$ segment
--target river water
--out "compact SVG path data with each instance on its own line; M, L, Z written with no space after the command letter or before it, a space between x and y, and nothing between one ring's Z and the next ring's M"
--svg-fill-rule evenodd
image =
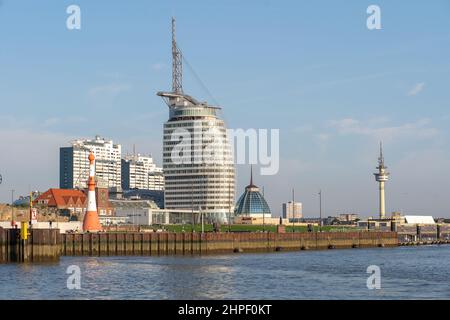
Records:
M184 257L177 256L163 257L62 257L58 264L14 264L0 265L0 299L423 299L450 299L450 245L435 246L288 252L255 254L239 254ZM381 289L368 290L367 283L368 276L367 268L372 265L378 266L381 273ZM79 266L81 289L67 289L67 268L72 265Z

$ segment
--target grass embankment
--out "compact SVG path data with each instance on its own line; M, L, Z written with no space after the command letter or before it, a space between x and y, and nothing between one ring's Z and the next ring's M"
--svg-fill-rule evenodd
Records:
M265 225L267 226L259 225L221 225L221 232L264 232L262 231L271 232L276 232L276 225ZM196 232L201 232L202 228L201 225L196 224L194 228L192 225L164 225L162 228L167 231L172 232L192 232L193 228ZM353 227L330 226L323 226L321 231L330 232L357 231L357 228ZM295 232L306 232L308 231L306 226L286 226L286 232ZM204 224L204 232L212 232L214 227L210 224ZM313 228L315 232L319 230L318 226Z

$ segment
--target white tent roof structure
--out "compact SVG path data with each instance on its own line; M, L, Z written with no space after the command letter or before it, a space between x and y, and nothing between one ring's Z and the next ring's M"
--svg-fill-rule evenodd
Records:
M435 222L432 216L419 216L405 215L405 219L407 224L435 224Z

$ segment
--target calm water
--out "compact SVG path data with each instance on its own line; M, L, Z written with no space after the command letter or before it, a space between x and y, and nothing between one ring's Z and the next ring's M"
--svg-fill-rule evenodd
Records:
M426 247L404 247L388 249L360 249L258 254L239 254L215 256L191 257L63 257L59 264L47 265L0 265L0 299L413 299L417 298L434 299L450 298L450 246L430 246ZM69 265L78 265L81 270L81 290L69 290L66 286L67 277L66 270ZM366 284L368 275L366 271L369 265L378 265L381 269L381 290L368 290Z

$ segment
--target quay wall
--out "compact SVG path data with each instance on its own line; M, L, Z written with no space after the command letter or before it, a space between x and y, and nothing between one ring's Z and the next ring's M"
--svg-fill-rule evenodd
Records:
M6 229L0 228L0 263L11 262L43 262L58 261L60 256L61 249L61 236L58 229L37 229L29 230L28 240L21 240L20 229Z
M446 241L450 240L450 224L436 224L434 225L400 225L396 228L399 238L399 242L402 243L421 241Z
M73 233L60 234L59 229L31 229L27 240L20 239L20 229L0 229L0 263L15 262L37 262L58 261L61 255L66 256L110 256L143 255L172 255L205 254L242 252L266 252L300 250L310 250L352 248L385 247L399 246L397 232L380 232L376 231L350 232L294 233L196 233L179 233L115 232L85 233L81 234Z
M238 252L268 252L275 251L308 250L349 248L386 247L398 246L398 238L396 232L325 232L321 233L203 233L129 233L61 234L61 255L73 256L82 255L94 256L137 255L170 255L227 253Z

